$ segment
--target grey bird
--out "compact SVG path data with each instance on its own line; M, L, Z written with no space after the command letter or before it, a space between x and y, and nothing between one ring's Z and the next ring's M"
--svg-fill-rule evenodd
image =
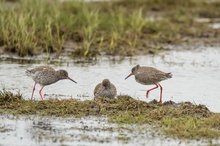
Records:
M150 85L154 84L157 86L151 89L147 90L146 95L147 98L150 91L155 89L159 87L158 86L160 87L160 98L159 102L162 103L162 87L159 83L159 82L167 79L172 78L172 73L166 73L152 67L142 66L142 67L139 65L137 65L133 67L130 74L125 78L125 80L131 76L132 75L136 76L135 77L135 80L139 83L145 85Z
M101 97L114 98L116 96L117 92L116 87L108 80L110 79L105 79L101 82L103 83L100 83L95 87L94 92L94 96L97 97Z
M41 94L43 88L48 85L55 83L60 80L67 79L68 79L76 83L78 83L77 82L70 78L68 75L67 71L63 70L61 70L55 71L52 67L48 66L38 66L40 67L36 67L30 70L26 70L26 75L30 77L34 80L35 83L32 92L31 98L32 100L35 89L36 84L40 84L41 88L39 91L40 96L42 100L43 100L42 92Z

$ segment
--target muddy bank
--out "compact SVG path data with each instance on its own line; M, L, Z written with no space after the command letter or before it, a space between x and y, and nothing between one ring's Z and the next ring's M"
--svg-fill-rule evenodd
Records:
M97 98L93 100L89 100L81 101L74 99L69 99L61 100L51 99L43 101L39 101L23 100L21 95L18 94L14 95L10 92L2 91L0 95L0 112L4 114L23 115L53 116L60 117L76 117L95 116L99 117L102 116L106 116L109 122L119 123L124 124L149 124L155 126L159 131L164 133L164 135L168 135L171 137L182 139L213 138L220 138L220 127L219 122L220 118L220 114L214 113L209 111L207 107L203 105L195 105L189 102L177 103L171 101L165 102L161 104L154 100L148 103L146 102L134 99L128 96L119 96L115 99L101 98Z

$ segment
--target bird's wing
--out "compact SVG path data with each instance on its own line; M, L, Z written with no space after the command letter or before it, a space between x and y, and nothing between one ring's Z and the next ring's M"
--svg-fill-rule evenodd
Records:
M94 95L95 97L101 85L101 83L100 83L97 85L96 86L94 90Z
M116 93L117 96L117 90L115 86L111 83L111 86Z
M161 81L169 78L166 73L161 72L157 72L156 75L158 80Z
M50 78L54 76L55 76L55 71L49 70L43 68L42 70L38 71L35 72L35 80L36 80L41 84L45 84L50 82Z
M33 68L35 69L29 70L33 73L34 73L45 70L54 71L55 71L52 67L48 66L40 66L38 67Z
M141 71L139 72L134 76L140 80L138 81L140 81L147 84L152 84L157 83L167 78L164 73L159 71L152 72L148 71L150 72L147 71L143 72L145 71L141 72Z

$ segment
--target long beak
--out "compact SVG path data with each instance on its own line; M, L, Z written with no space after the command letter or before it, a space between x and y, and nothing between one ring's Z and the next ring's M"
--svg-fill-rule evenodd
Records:
M131 76L132 75L134 74L130 73L125 79L125 80Z
M72 81L77 84L78 83L69 77L66 78Z

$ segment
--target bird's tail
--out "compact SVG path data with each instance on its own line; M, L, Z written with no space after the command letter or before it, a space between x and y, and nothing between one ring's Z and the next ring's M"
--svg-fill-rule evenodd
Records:
M30 70L26 70L26 72L25 72L27 76L31 76L31 71Z
M166 74L167 78L172 78L173 74L172 76L172 73L168 73Z

